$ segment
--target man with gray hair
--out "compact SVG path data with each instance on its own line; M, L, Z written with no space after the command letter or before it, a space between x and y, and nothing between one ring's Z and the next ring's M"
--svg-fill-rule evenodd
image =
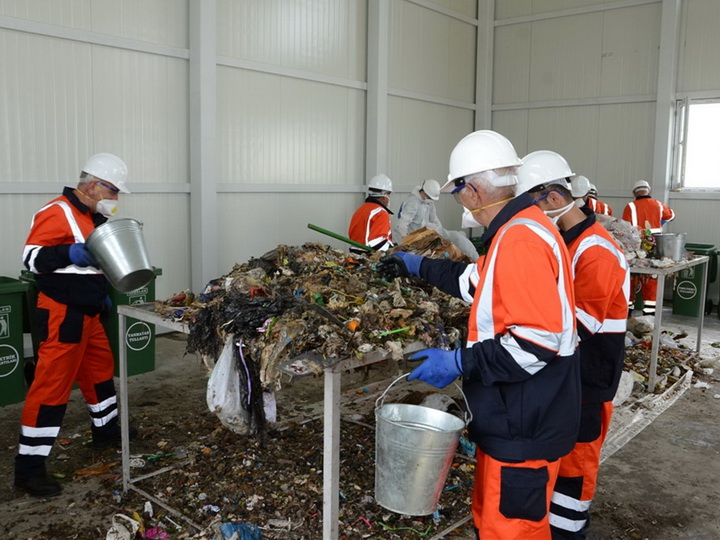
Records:
M425 360L408 376L442 389L460 376L473 419L468 426L471 440L477 444L477 463L472 512L479 538L501 538L505 540L550 540L549 507L561 457L573 450L580 418L580 372L574 314L575 304L570 259L558 230L526 193L515 198L516 168L522 164L509 140L498 133L484 129L470 134L457 144L451 155L449 180L441 190L453 194L457 202L470 210L478 226L487 227L482 237L488 253L472 264L423 257L399 251L382 259L379 269L388 276L420 276L443 291L472 303L465 346L454 350L426 349L411 355L410 361Z

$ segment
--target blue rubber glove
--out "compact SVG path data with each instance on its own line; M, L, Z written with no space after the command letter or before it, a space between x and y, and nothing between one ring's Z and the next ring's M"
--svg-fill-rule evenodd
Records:
M419 276L420 267L423 257L421 256L400 251L391 254L380 259L378 266L378 270L383 277L387 279L393 279L398 277Z
M97 263L92 255L89 251L84 243L75 243L70 246L69 253L69 257L73 265L82 267L93 266L97 266Z
M451 351L434 348L418 351L408 358L409 362L421 360L424 357L428 358L410 373L407 381L419 380L438 388L443 388L449 385L458 377L462 374L462 366L460 349L450 350Z

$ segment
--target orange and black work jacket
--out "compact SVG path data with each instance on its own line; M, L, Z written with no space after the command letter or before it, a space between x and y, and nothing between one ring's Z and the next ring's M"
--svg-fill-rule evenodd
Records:
M605 203L591 196L589 196L587 200L587 205L591 209L597 214L602 214L612 216L613 213L611 207Z
M368 196L363 204L356 210L351 219L349 227L348 235L350 239L380 251L385 251L393 246L392 239L390 216L392 212L376 198Z
M570 452L575 444L580 419L580 371L575 322L572 272L566 247L556 227L532 202L531 195L524 193L508 203L493 220L482 238L488 248L487 255L474 264L423 258L419 275L443 291L472 303L468 327L467 347L462 350L463 389L473 415L469 429L471 438L482 451L500 461L554 460Z
M574 278L578 334L580 339L582 398L583 403L600 403L610 401L614 398L622 372L625 349L625 336L627 324L627 307L630 287L628 264L622 251L604 227L597 223L595 215L588 209L582 208L589 217L562 234L570 253Z
M100 269L93 267L79 267L72 264L69 255L70 244L84 243L94 228L108 220L104 216L93 212L77 198L72 188L66 187L61 196L49 202L33 216L30 232L23 251L23 261L25 266L35 274L35 279L38 290L59 303L74 306L82 313L93 316L101 312L108 292L105 276Z
M663 224L674 219L675 215L672 209L661 202L647 195L637 197L635 201L628 203L624 209L622 219L631 223L643 231L646 227L645 222L650 223L650 231L653 233L661 233Z

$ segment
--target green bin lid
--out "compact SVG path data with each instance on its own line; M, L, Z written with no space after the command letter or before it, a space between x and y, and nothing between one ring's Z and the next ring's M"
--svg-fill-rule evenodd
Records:
M686 243L684 248L688 251L691 251L699 255L709 255L714 254L716 250L714 244L704 243Z
M10 277L0 276L0 294L21 293L27 292L29 289L29 285L21 281Z

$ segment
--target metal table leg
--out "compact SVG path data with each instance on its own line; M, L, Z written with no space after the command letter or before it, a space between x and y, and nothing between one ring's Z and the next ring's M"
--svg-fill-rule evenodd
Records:
M653 332L653 338L652 343L650 364L648 378L648 393L654 392L656 383L657 373L657 363L660 341L660 336L662 317L662 312L664 292L664 287L665 275L659 272L657 280L657 295L655 313L655 322Z
M339 499L340 439L340 402L341 374L326 370L324 377L324 422L323 487L323 540L337 540L339 536Z
M124 314L118 312L119 330L119 339L118 354L120 385L120 409L119 409L121 433L122 469L122 478L123 492L128 492L130 481L129 436L128 392L127 357L127 350L125 345L126 325L126 318Z
M702 336L702 331L704 324L705 309L708 269L709 259L699 267L702 268L701 291L700 299L699 320L696 344L696 352L700 351Z

